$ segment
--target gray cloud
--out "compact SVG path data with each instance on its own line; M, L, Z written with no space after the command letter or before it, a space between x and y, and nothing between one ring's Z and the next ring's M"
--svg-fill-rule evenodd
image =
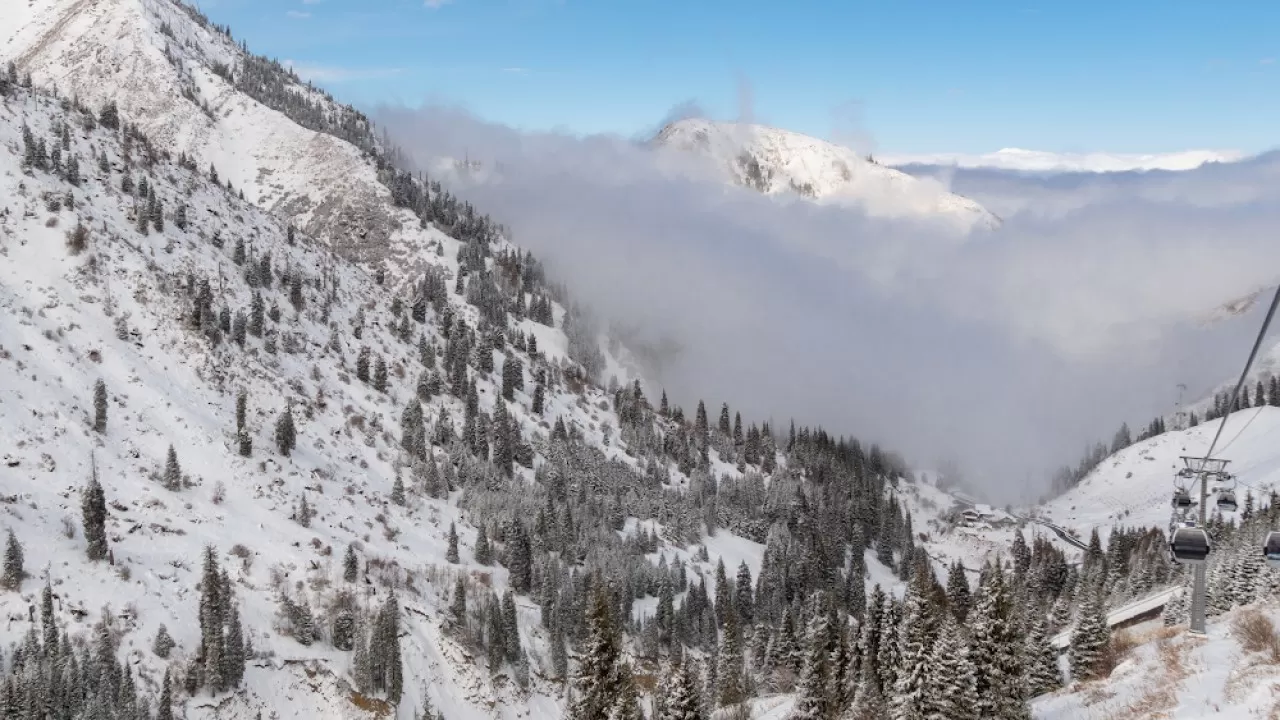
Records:
M1201 322L1211 308L1276 280L1280 250L1271 233L1280 223L1273 175L1280 167L1273 158L1179 174L1037 178L1004 173L956 174L951 184L1005 216L1001 229L962 236L938 223L874 220L855 210L765 197L721 185L677 159L659 156L623 138L520 133L448 108L383 108L379 119L410 155L430 170L436 158L468 156L490 166L482 181L453 180L460 193L513 228L515 241L539 254L583 302L651 343L681 348L652 378L688 408L704 397L714 408L725 398L748 419L823 424L830 430L889 445L923 467L954 456L977 481L1012 496L1033 473L1037 492L1048 468L1074 461L1087 442L1109 436L1122 420L1144 423L1156 413L1170 410L1182 382L1195 394L1237 372L1259 317L1258 308L1225 322Z

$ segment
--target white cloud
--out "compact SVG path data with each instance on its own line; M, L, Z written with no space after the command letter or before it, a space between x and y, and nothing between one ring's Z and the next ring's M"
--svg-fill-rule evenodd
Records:
M1235 150L1191 150L1162 153L1057 153L1010 148L991 153L975 154L950 153L881 155L877 159L884 164L898 166L913 164L922 165L952 166L964 168L990 168L1039 172L1120 172L1148 170L1190 170L1209 162L1229 162L1241 159L1246 154Z
M453 0L423 0L426 7L434 10L442 7L445 5L452 3Z
M1174 173L1035 176L992 170L952 170L950 188L1003 215L1001 228L963 236L930 222L876 219L851 208L780 201L673 170L637 144L617 138L522 133L443 108L383 111L380 118L409 154L471 201L514 229L516 240L540 256L580 302L654 347L681 347L654 364L650 377L684 407L727 400L754 422L771 418L783 430L790 419L888 444L922 465L951 454L990 485L1024 483L1026 472L1073 461L1087 442L1109 438L1121 422L1144 423L1157 413L1170 410L1180 382L1201 393L1234 374L1256 331L1259 311L1205 326L1202 315L1216 306L1280 279L1280 249L1273 237L1280 220L1280 155ZM483 178L452 177L432 160L465 155L484 164Z
M309 19L312 15L311 13L306 11L288 10L286 13L287 16L294 19Z
M301 78L315 82L324 82L339 83L348 81L378 78L396 75L403 72L403 68L352 68L336 66L316 65L286 60L282 64L298 74Z

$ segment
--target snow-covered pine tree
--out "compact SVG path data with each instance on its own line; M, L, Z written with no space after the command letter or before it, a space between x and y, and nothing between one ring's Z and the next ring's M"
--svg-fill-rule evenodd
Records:
M482 565L490 565L492 562L492 549L488 537L485 524L482 522L478 523L477 538L474 549L474 558L476 563Z
M105 434L107 429L108 415L108 399L105 383L102 379L96 380L94 391L94 404L95 412L93 428L96 433Z
M213 693L220 692L228 687L223 660L226 649L225 624L227 604L221 596L221 583L216 550L210 545L205 548L203 569L200 586L201 594L199 608L199 615L201 638L199 657L203 660L204 668L203 677Z
M656 720L704 720L697 682L690 664L679 653L674 656L664 684L665 696L661 711L656 715Z
M182 472L174 446L171 444L168 448L162 481L165 488L174 491L180 490L182 485Z
M6 590L13 591L19 590L25 575L23 546L18 540L11 527L7 533L3 570L3 574L0 578L0 587Z
M966 621L971 604L971 593L963 564L957 559L949 568L946 587L946 594L949 607L957 622L962 624Z
M291 404L286 404L277 421L275 428L275 440L278 451L288 457L296 445L296 431L292 414Z
M346 583L354 583L358 577L359 563L353 545L348 545L344 557L344 565L343 578Z
M567 714L568 720L623 720L635 717L629 705L635 702L634 682L629 665L623 657L620 633L614 621L608 594L596 578L587 616L588 634L579 654L579 667L574 689L574 697Z
M814 603L815 607L807 626L803 652L803 664L797 686L797 697L789 720L823 720L829 716L831 704L828 661L831 651L831 632L828 615L818 598Z
M745 699L745 693L743 671L743 660L741 632L736 616L733 612L728 612L723 626L716 659L717 677L716 700L719 706L729 707L737 705Z
M902 620L898 629L898 644L896 681L891 696L890 708L892 720L924 720L926 712L926 693L930 667L930 651L934 641L936 620L928 598L931 578L916 573L906 595Z
M169 654L176 644L170 635L165 625L161 624L152 645L152 651L157 657L164 658L168 658Z
M96 466L96 460L91 460L91 477L83 493L81 506L83 528L86 541L86 554L89 559L95 561L105 559L108 554L108 544L105 527L105 523L107 512L104 491L99 481Z
M1027 632L1023 656L1026 670L1028 698L1057 690L1062 685L1058 665L1057 653L1049 642L1045 614L1041 608L1033 608L1027 623Z
M458 546L458 538L455 524L451 522L448 537L448 544L446 554L446 561L452 564L457 564L460 560Z
M977 707L975 667L971 657L968 639L954 616L948 616L943 619L937 640L930 651L929 658L930 673L927 678L923 707L925 720L977 720Z
M1097 678L1102 669L1101 664L1110 641L1110 631L1106 619L1106 608L1102 593L1099 589L1086 590L1085 601L1081 608L1078 621L1072 633L1070 650L1071 672L1074 679L1087 680Z
M1024 642L1014 621L1014 608L1003 570L998 561L987 568L985 581L980 587L968 623L972 630L972 648L977 680L977 707L979 716L993 720L1029 720L1030 714L1026 701L1026 687L1021 655Z

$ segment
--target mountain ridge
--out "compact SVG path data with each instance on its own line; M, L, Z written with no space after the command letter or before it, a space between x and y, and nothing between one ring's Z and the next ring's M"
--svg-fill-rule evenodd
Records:
M996 227L1000 220L972 200L950 193L935 181L922 180L862 157L848 148L794 132L761 125L714 122L696 117L668 123L649 143L653 147L681 152L706 161L730 182L769 195L791 194L815 201L852 205L872 215L952 222L964 230Z

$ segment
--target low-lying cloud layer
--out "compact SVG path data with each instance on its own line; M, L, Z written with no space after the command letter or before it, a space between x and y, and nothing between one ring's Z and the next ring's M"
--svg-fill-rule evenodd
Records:
M1260 317L1257 309L1231 320L1205 323L1214 307L1280 280L1280 204L1275 179L1280 163L1271 157L1177 174L1084 176L1044 179L984 170L942 178L1004 217L1002 228L964 236L943 223L874 219L854 209L769 198L721 184L712 175L619 138L522 133L448 108L383 109L380 120L418 165L439 177L439 159L468 157L486 166L476 177L451 181L462 195L512 228L514 241L535 251L597 315L682 348L653 378L687 408L703 397L713 409L726 399L749 420L771 419L782 429L791 418L894 447L921 466L956 457L974 479L992 488L1041 490L1046 469L1074 460L1087 441L1109 436L1122 420L1140 422L1172 409L1179 382L1202 392L1238 371Z

